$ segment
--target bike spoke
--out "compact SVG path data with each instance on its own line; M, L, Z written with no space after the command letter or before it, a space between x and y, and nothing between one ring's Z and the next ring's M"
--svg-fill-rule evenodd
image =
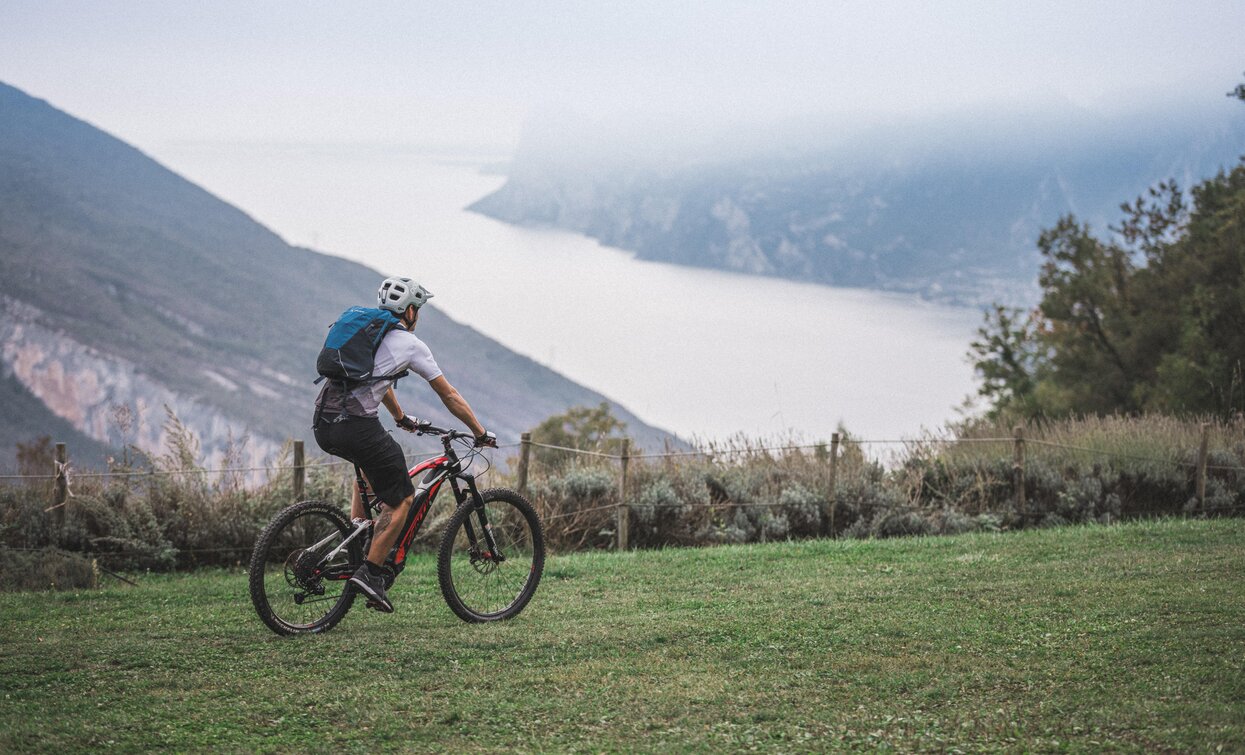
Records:
M485 617L502 613L519 599L532 575L534 559L533 550L534 537L529 522L520 511L503 499L485 503L485 514L496 549L494 554L490 551L476 512L472 512L469 519L474 540L474 547L466 526L461 527L457 534L451 567L451 575L454 589L462 603L471 611Z
M323 619L342 598L347 582L332 577L350 568L348 556L344 551L327 564L322 560L346 538L337 523L321 512L310 511L290 522L271 543L265 556L264 590L274 617L296 629L310 627Z

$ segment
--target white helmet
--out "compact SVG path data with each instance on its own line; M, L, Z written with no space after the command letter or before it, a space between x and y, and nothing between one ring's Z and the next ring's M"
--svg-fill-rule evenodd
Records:
M383 281L378 292L378 306L402 316L409 305L413 305L418 309L434 295L410 278L400 277L389 277Z

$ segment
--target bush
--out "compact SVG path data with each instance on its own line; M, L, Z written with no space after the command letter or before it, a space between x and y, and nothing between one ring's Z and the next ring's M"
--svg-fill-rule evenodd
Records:
M628 480L629 542L636 547L754 542L813 537L883 537L1001 531L1025 527L1113 521L1122 518L1178 514L1220 516L1245 513L1245 442L1240 441L1242 426L1213 426L1205 503L1195 500L1194 470L1201 428L1162 417L1071 420L1027 427L1024 510L1016 509L1010 429L970 423L956 429L959 439L986 441L971 444L933 437L913 441L883 461L865 457L865 445L843 440L832 497L827 449L773 451L764 449L785 441L734 439L724 444L708 444L703 455L632 461ZM261 527L293 499L289 474L281 472L265 483L247 486L238 475L209 475L198 465L196 441L170 416L167 453L154 457L131 450L112 470L138 475L76 480L61 528L46 510L52 490L46 480L0 488L0 545L15 551L50 548L88 554L110 569L159 569L244 562ZM528 491L543 519L547 543L552 550L611 547L615 541L619 468L611 459L580 456L555 465L534 463ZM309 467L305 497L346 504L354 481L341 468ZM24 448L22 457L34 473L41 473L51 446L45 443ZM438 520L423 525L414 547L434 548L441 531ZM242 467L243 443L237 444L223 464ZM286 448L272 463L286 466L292 449ZM439 506L439 519L450 514Z
M823 512L828 510L828 497L812 489L800 482L794 482L783 489L779 499L780 509L788 524L787 529L792 537L814 537L821 534L823 528L822 521Z
M935 515L931 522L932 531L938 534L955 535L978 531L981 526L976 518L952 509L946 509Z
M877 538L884 538L923 535L929 534L931 530L930 522L918 513L914 511L891 511L882 514L876 518L870 533Z
M0 546L0 591L93 589L99 585L99 572L95 562L79 555L55 548L45 548L33 551L20 551Z
M573 463L558 473L533 481L530 493L544 522L547 545L554 550L571 550L589 547L605 547L614 540L614 507L617 502L617 477L606 467Z

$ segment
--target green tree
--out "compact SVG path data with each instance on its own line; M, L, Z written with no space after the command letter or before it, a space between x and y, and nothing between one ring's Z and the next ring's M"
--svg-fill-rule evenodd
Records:
M992 416L1014 413L1026 417L1032 417L1040 412L1036 397L1038 371L1042 364L1037 329L1041 322L1040 311L1028 312L995 304L986 315L986 321L978 330L978 337L970 345L970 353L982 382L977 393L990 403Z
M1133 307L1128 286L1134 270L1128 252L1116 245L1097 240L1086 225L1079 224L1069 215L1041 235L1038 245L1044 259L1039 280L1044 293L1040 308L1042 323L1035 331L1039 339L1039 352L1045 352L1045 394L1039 398L1053 411L1107 412L1118 409L1133 410L1130 387L1139 370L1128 347L1132 334Z
M626 424L614 417L607 403L603 402L596 407L571 407L567 412L549 417L530 432L533 442L573 449L618 455L621 451ZM539 461L561 467L575 459L578 455L570 452L547 449L537 449Z
M1193 210L1178 237L1136 277L1146 292L1148 334L1144 345L1154 360L1154 378L1144 389L1145 408L1168 411L1202 411L1225 413L1245 410L1242 381L1242 361L1245 357L1245 162L1230 172L1223 172L1193 188Z
M1125 215L1112 240L1102 240L1069 215L1040 236L1042 299L1037 309L1028 315L996 305L988 314L969 353L982 383L979 393L990 401L992 413L1031 416L1142 411L1230 414L1245 408L1245 168L1244 162L1193 187L1189 203L1175 181L1162 182L1133 202L1120 205ZM1245 100L1245 83L1237 88Z

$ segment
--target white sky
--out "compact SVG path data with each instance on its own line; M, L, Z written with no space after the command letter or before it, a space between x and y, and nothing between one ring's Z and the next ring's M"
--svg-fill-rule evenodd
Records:
M241 2L0 0L0 79L154 152L181 142L258 141L336 143L367 142L509 152L528 116L562 108L599 117L642 112L677 129L832 113L874 120L895 114L916 115L988 105L1058 109L1070 105L1108 112L1219 95L1243 79L1245 2L966 2L652 2L618 3L546 2L444 3Z

